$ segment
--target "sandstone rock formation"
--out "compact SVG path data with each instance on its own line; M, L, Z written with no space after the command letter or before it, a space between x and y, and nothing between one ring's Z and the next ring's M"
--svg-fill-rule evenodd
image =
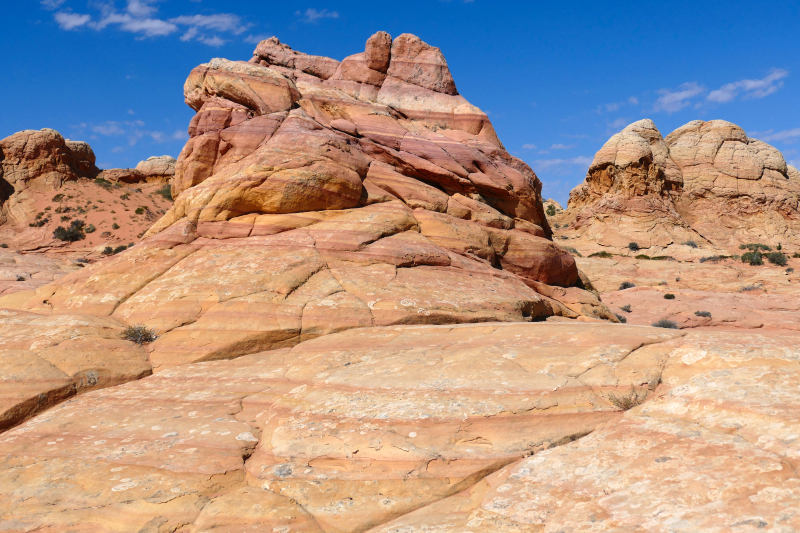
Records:
M584 182L571 192L568 210L557 221L572 224L580 241L595 242L599 247L624 248L630 241L652 251L662 251L670 245L690 241L709 247L731 248L741 243L762 242L773 244L800 242L800 173L786 163L779 151L763 142L748 138L743 130L734 124L720 120L691 122L673 132L664 139L650 119L632 124L613 136L596 155Z
M380 68L388 52L389 65L372 97L360 95L350 84L365 84L367 61L362 53L341 62L302 55L273 39L259 43L252 63L216 59L193 70L185 85L187 103L199 111L189 127L191 137L179 158L173 183L174 206L150 229L147 240L111 260L92 265L39 290L14 296L13 305L32 312L111 316L127 324L143 324L161 335L149 350L154 368L236 356L295 344L303 340L349 328L403 324L534 320L553 316L617 319L584 285L572 256L551 242L540 198L541 183L531 169L501 148L485 115L457 94L442 53L410 35L399 36L388 48L387 34L376 34L367 45L371 64Z
M118 182L130 184L147 183L155 183L170 184L175 174L175 169L176 161L174 157L164 155L158 157L154 156L138 163L136 167L132 169L110 169L101 171L99 177L114 182Z
M50 129L25 130L0 140L0 205L0 224L12 224L23 225L31 221L35 215L33 191L48 191L58 189L65 182L82 178L93 178L100 172L95 165L95 156L90 146L86 143L64 139L57 131Z

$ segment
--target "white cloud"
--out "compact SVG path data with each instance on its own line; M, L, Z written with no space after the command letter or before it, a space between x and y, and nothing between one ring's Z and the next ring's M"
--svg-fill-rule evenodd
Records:
M242 33L247 30L247 25L242 24L241 18L237 15L233 14L218 14L214 15L203 15L181 16L169 19L169 22L180 25L196 28L201 28L223 32L230 32L237 35Z
M310 23L317 23L320 19L329 18L335 19L339 17L339 15L337 11L330 12L326 9L318 10L314 8L309 8L304 12L297 11L296 15L301 17L305 22Z
M570 149L575 147L575 145L566 145L564 144L559 143L551 145L550 149L553 150L561 150Z
M257 44L264 40L268 39L270 37L266 35L261 34L263 35L249 35L244 38L244 42L252 44Z
M784 130L772 133L771 131L765 135L759 137L759 139L766 142L777 141L792 142L800 138L800 128L796 128L788 130Z
M63 3L64 5L65 0L41 0L40 3L44 9L50 10L54 10L59 8Z
M171 136L171 140L176 140L185 141L189 139L189 136L186 130L175 130Z
M560 167L561 170L567 170L568 167L577 166L589 167L593 160L591 157L583 156L578 156L578 157L566 159L553 159L537 160L533 162L534 168L549 169Z
M707 97L708 101L719 103L725 103L733 101L740 93L744 93L742 98L762 98L777 91L783 84L782 79L788 76L789 72L783 69L773 69L766 77L756 80L746 79L726 84L716 90L710 92Z
M198 28L194 27L188 29L181 37L180 40L186 42L184 41L189 41L195 38L199 32Z
M145 37L165 36L177 31L178 27L174 24L163 20L150 18L136 18L128 14L121 14L114 12L110 12L97 22L90 24L94 29L101 30L113 24L118 24L121 30L132 33L138 33Z
M609 104L604 105L606 113L607 112L611 112L616 111L619 109L620 105L619 103L613 103Z
M218 47L224 45L227 41L215 35L212 37L201 37L197 39L198 41L213 47Z
M530 144L530 143L528 144L523 144L522 147L523 149L530 150L536 149L538 147L534 144Z
M120 146L118 146L111 149L112 153L119 153L124 151L124 148Z
M64 12L59 12L54 15L54 18L61 28L68 31L81 27L89 23L91 19L91 16L87 14L80 14Z
M624 117L620 117L609 123L608 122L608 127L613 130L619 130L623 128L629 124L629 119Z
M639 101L637 97L633 96L632 96L628 98L628 103L633 106L639 105Z
M156 12L158 9L151 5L155 0L128 0L126 9L129 14L141 18L148 17Z
M679 86L676 90L662 89L657 92L661 95L656 102L653 111L663 111L669 114L675 113L691 104L690 100L695 97L704 92L706 89L695 82L688 82Z

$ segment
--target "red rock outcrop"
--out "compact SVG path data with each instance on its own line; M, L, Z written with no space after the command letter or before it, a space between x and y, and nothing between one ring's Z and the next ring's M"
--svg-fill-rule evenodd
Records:
M172 179L174 178L176 161L173 157L165 155L166 156L151 157L146 160L139 162L135 168L102 170L98 177L105 179L112 182L131 184L148 183L152 183L171 184Z
M643 120L630 125L610 139L596 155L584 182L571 192L567 211L555 220L571 224L581 242L595 242L600 248L625 248L631 241L652 252L659 252L674 244L690 241L709 247L731 248L741 243L762 242L771 244L800 242L800 182L797 171L788 165L778 150L758 140L748 138L743 130L734 124L719 120L690 122L663 139L651 120Z

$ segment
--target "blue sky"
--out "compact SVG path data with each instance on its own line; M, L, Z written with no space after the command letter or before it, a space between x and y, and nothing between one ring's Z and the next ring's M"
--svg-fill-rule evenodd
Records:
M249 59L258 40L274 35L297 50L338 59L362 51L366 38L381 29L395 36L408 31L443 49L461 94L488 113L507 149L531 165L544 183L544 195L565 203L570 189L582 181L592 157L609 136L634 120L651 117L664 135L692 119L724 119L739 124L751 135L776 145L790 162L800 166L800 2L683 2L509 2L482 0L406 0L402 2L298 2L190 0L29 0L4 4L4 28L0 36L5 64L0 72L5 104L0 119L0 138L23 129L55 128L68 138L90 141L101 168L133 166L150 155L179 155L193 111L183 103L182 85L191 68L212 58Z

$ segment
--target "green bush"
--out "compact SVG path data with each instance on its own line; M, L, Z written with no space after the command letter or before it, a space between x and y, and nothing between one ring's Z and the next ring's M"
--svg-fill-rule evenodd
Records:
M614 255L606 251L599 251L601 252L596 252L589 255L589 257L590 257L610 258Z
M767 245L759 243L752 243L748 244L741 244L738 249L747 250L752 252L756 252L760 250L769 251L771 250L771 247Z
M623 316L618 314L615 314L615 315L622 324L627 323L627 321L626 317Z
M8 245L6 243L2 243L1 245L0 243L0 248L8 248Z
M655 256L650 259L654 260L661 261L663 260L670 261L676 261L673 257L669 256Z
M613 393L609 394L608 401L618 409L624 411L628 410L644 402L646 395L640 397L632 385L631 390L629 394L619 396Z
M556 213L555 206L551 204L547 207L546 212L547 216L554 216Z
M619 290L624 290L635 287L635 286L636 285L631 282L625 281L620 285Z
M61 193L57 194L52 198L53 203L54 202L59 202L63 200L65 195Z
M670 320L662 319L652 324L653 328L654 327L669 329L679 329L679 328L676 322Z
M109 189L114 186L111 182L103 178L99 177L94 180L95 184L107 189Z
M704 317L711 318L711 313L707 311L697 311L696 310L695 315L699 317Z
M777 251L775 252L771 252L765 255L770 263L779 266L786 266L788 262L787 256L781 252Z
M564 249L570 253L575 256L582 257L583 257L581 253L573 247L564 247Z
M631 313L632 312L631 305L629 304L626 305L621 307L621 310L627 313Z
M115 230L120 229L120 227L117 223L113 223L111 228Z
M634 257L637 259L648 260L652 259L651 258L651 257L645 254L640 254Z
M763 265L763 261L761 253L757 251L751 251L744 253L741 257L741 261L754 266Z
M664 294L664 299L668 299L670 300L675 299L675 295L671 293L668 293Z
M141 207L137 207L135 210L135 214L137 215L141 215L144 214L145 210L145 208Z
M85 229L85 233L92 233L96 231L96 227L92 224L89 224Z
M700 259L700 263L710 262L715 263L717 263L726 259L730 259L731 257L732 256L719 255L716 255L712 256L704 257Z
M80 220L73 220L69 227L67 228L60 226L56 228L53 233L53 237L58 240L70 242L74 242L85 238L84 222Z
M800 258L800 252L795 252L792 256L792 258Z
M634 242L630 242L628 245L629 250L633 251L637 251L640 250L638 243Z
M115 254L117 254L127 249L127 246L123 245L121 245L117 247L113 250L114 255Z
M169 201L173 201L173 200L171 192L171 187L168 183L161 188L156 191L156 195L157 194L161 195L164 198Z

